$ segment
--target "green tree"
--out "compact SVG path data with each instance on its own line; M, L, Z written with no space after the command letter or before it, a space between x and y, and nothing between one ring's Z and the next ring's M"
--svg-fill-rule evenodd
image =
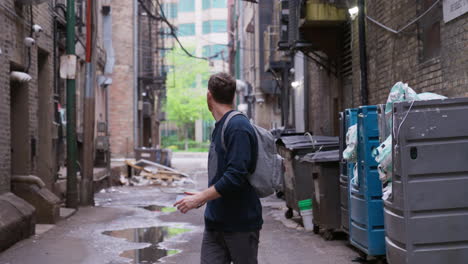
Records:
M208 61L198 59L189 57L179 48L175 48L166 55L167 64L171 66L167 76L166 86L167 88L167 94L166 111L168 116L168 120L174 123L178 126L180 132L179 137L187 142L188 138L188 131L195 121L200 119L209 120L213 119L207 107L206 100L206 93L207 89L206 84L210 74L210 70ZM189 47L188 50L194 55L194 48Z

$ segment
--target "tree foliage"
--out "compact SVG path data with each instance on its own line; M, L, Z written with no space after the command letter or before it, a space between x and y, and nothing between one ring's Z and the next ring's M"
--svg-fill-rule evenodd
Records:
M175 48L166 54L167 64L171 66L168 72L166 84L167 90L167 98L166 109L168 120L177 124L179 128L183 128L197 120L201 119L208 120L212 120L212 116L209 112L206 101L206 90L207 92L206 82L210 74L210 70L208 61L187 57L180 48ZM190 52L194 53L194 48L187 48Z

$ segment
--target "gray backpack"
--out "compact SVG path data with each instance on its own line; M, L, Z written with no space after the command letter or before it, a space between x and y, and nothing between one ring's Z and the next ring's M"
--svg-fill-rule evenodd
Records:
M249 182L253 187L260 198L266 197L274 193L278 181L280 181L282 168L282 163L281 158L277 153L274 136L267 130L254 124L252 124L256 134L258 143L258 153L255 171L249 176ZM229 114L224 123L221 134L222 146L225 151L227 150L224 140L224 133L228 123L235 115L244 115L242 112L234 111Z

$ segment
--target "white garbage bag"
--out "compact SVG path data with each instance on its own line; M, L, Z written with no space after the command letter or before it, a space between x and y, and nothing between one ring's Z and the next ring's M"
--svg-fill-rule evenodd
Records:
M357 124L353 125L354 126L349 127L348 131L346 135L346 141L347 147L343 152L343 158L349 162L356 162L357 160L357 145L358 141L357 134Z
M390 135L390 136L375 149L374 149L372 154L375 159L379 165L378 167L379 177L382 182L384 182L388 181L391 177L391 175L389 175L392 171L392 164L393 166L392 159L392 135Z
M388 183L386 187L383 189L383 193L382 198L384 201L388 200L392 193L392 183L390 183L392 182Z
M353 171L353 177L351 179L351 184L356 186L360 185L359 184L358 169L357 162L354 166Z

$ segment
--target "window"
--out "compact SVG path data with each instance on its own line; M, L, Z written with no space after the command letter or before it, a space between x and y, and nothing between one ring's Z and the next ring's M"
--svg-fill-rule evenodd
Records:
M227 45L216 44L218 45L213 45L212 50L213 55L218 54L220 55L216 58L218 59L222 59L224 55L224 58L226 58L228 54L226 53L228 52Z
M194 36L195 34L195 24L191 23L192 24L180 24L178 28L178 36L184 37L185 36Z
M163 38L168 39L172 38L171 32L170 28L166 27L162 27L160 31L161 34Z
M218 33L222 33L227 32L227 21L225 20L216 20L212 21L212 32Z
M203 46L203 50L202 53L203 57L211 57L216 55L217 56L211 59L215 60L220 60L224 58L225 59L227 58L228 54L228 49L227 45L217 44L215 45L209 45ZM222 54L223 50L225 52Z
M207 34L211 32L211 22L209 21L204 21L202 26L203 30L203 34Z
M179 3L179 12L194 12L195 8L195 0L180 0Z
M440 54L441 39L440 36L440 23L442 16L442 7L436 7L420 20L419 24L420 32L420 38L422 46L421 59L422 61L426 61L439 56ZM427 10L432 6L433 2L432 0L420 0L421 6L421 12L425 12Z
M212 20L210 21L204 21L203 24L203 34L216 33L223 33L227 32L227 21L225 20Z
M226 0L203 0L202 6L204 10L212 8L226 8L227 6Z
M211 6L211 0L203 0L202 4L202 8L205 10L210 8Z
M209 45L205 45L207 46L203 46L202 51L202 56L205 57L209 57L211 53L210 50L211 52L211 46Z
M177 18L178 12L178 7L176 3L167 3L163 4L163 9L165 14L168 19L172 19Z
M211 0L212 4L212 8L225 8L227 7L226 0Z

